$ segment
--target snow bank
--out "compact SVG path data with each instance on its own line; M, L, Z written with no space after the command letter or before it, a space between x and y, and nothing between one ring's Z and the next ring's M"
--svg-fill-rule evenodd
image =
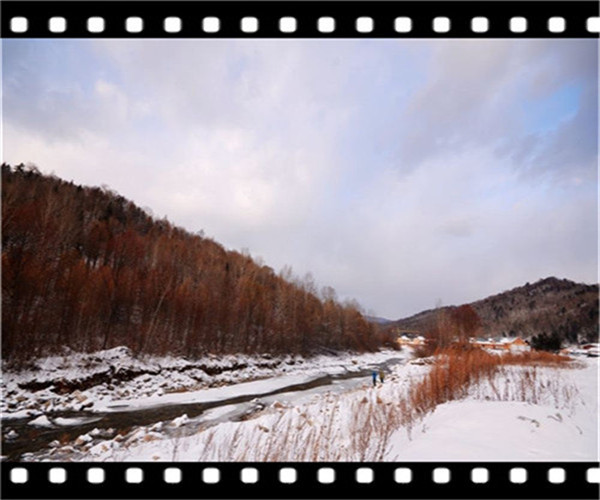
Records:
M53 423L59 426L64 426L66 427L83 425L94 422L100 420L100 417L71 417L67 418L63 417L58 417L53 419Z
M308 358L297 356L284 356L280 357L236 355L222 356L207 356L197 360L169 357L134 357L128 348L120 347L90 354L70 352L63 356L54 356L36 360L29 369L16 372L5 371L0 385L4 395L0 403L2 419L31 416L23 413L27 409L31 414L52 413L58 411L103 411L123 401L125 405L157 405L157 398L166 397L165 402L174 401L190 402L212 400L214 394L201 392L211 388L279 376L302 376L306 377L360 370L388 359L408 357L407 352L389 351L363 354L343 353L337 356L319 356ZM188 397L179 395L187 392L196 392Z
M117 406L112 404L95 406L97 410L102 411L137 409L176 404L206 403L222 401L246 395L260 394L267 394L290 386L307 383L316 379L319 376L295 375L284 376L216 388L154 396L143 398L120 400Z
M129 434L83 450L79 454L70 452L67 445L67 455L54 454L48 455L40 454L24 457L25 460L39 460L142 461L208 461L321 460L366 460L372 453L381 455L383 448L375 443L373 449L364 446L360 430L366 424L363 419L357 418L358 408L365 404L376 405L392 405L408 388L412 380L420 379L429 367L408 364L395 367L386 379L385 384L373 388L368 376L359 387L348 392L336 393L332 392L312 394L309 400L295 406L280 402L276 399L249 420L220 423L218 419L230 411L232 405L217 409L204 415L202 421L216 419L217 425L210 426L193 435L186 435L182 426L188 421L184 415L162 425L155 424L151 426L137 428ZM261 398L262 403L267 403L270 398Z
M1 420L9 420L24 419L29 418L40 415L42 413L38 410L28 409L23 409L25 410L20 410L9 413L2 413Z
M550 406L537 406L526 403L510 402L460 401L439 405L435 411L418 424L410 435L403 430L396 431L384 459L392 461L575 461L597 461L597 436L588 429L586 433L579 424L580 420Z
M372 386L368 380L355 389L340 393L331 392L314 394L307 400L297 400L293 405L261 397L264 408L243 421L217 421L215 425L195 427L195 434L186 433L188 420L184 415L170 421L137 428L129 433L100 442L88 442L79 447L72 443L50 452L27 456L23 460L146 461L401 461L466 460L505 461L545 460L549 461L598 460L598 359L584 360L577 368L509 366L498 371L497 375L470 387L466 399L441 405L421 419L393 427L399 421L389 418L403 412L402 402L410 390L428 371L431 365L411 363L394 366L383 385ZM223 416L230 407L224 407L204 416L210 418ZM207 391L200 391L195 397L206 397ZM522 384L524 379L535 383Z
M501 376L472 388L467 400L450 402L439 406L409 431L400 428L391 436L385 460L402 461L598 461L598 360L589 359L582 362L583 368L576 369L541 367L535 368L539 393L523 392L518 379L519 372L533 368L515 366L505 369ZM535 396L539 404L516 401L521 398L530 399Z
M45 415L42 415L29 422L29 425L43 427L52 427L53 425L50 421Z

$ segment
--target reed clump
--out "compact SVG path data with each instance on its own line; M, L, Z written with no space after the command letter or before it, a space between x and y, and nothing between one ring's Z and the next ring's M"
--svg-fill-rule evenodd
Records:
M436 349L430 370L422 377L384 391L380 387L366 390L360 389L339 399L326 397L329 404L324 406L283 411L271 422L253 426L251 422L244 422L245 430L225 433L216 438L216 428L210 429L198 449L200 460L285 461L384 461L391 437L398 429L404 429L410 434L421 419L441 404L470 397L494 401L520 401L535 404L550 404L557 408L571 408L577 401L577 389L562 378L559 369L578 365L567 357L544 352L530 352L497 354L465 342ZM389 383L394 384L394 378L390 376Z
M530 365L553 366L559 366L567 368L578 366L569 356L560 355L545 351L532 350L530 351L522 352L518 353L510 352L503 354L501 357L503 364L510 365Z
M532 351L517 353L492 354L479 347L464 343L460 343L435 351L436 361L429 373L418 383L411 388L409 395L410 406L419 414L427 413L432 410L438 405L450 401L467 397L469 388L485 380L493 384L493 379L502 367L512 365L519 365L527 367L545 366L556 367L569 367L576 366L571 358L543 351ZM531 370L523 370L520 375L523 386L530 386L536 382Z

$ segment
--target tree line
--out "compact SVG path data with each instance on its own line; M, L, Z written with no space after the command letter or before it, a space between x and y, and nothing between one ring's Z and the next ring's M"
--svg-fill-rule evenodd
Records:
M565 345L599 341L599 317L598 284L587 284L549 277L533 283L529 283L469 304L480 319L481 335L497 337L520 337L533 341L534 337L538 337L542 344L547 344L545 336L553 339L549 345L556 346L556 340ZM452 315L452 307L438 307L386 325L400 330L427 332L438 319L440 309Z
M339 303L331 287L318 291L312 279L295 279L289 268L280 273L257 263L247 254L227 250L212 239L188 232L163 219L156 219L123 197L105 188L78 186L55 177L41 174L36 168L2 164L2 351L4 360L17 364L37 356L59 353L65 346L77 351L92 351L125 345L135 353L168 354L196 357L209 353L293 353L309 355L323 349L363 351L376 349L388 340L367 322L355 303Z

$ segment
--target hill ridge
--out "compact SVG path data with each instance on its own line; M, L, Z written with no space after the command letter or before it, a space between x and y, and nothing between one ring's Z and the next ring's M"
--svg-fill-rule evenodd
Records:
M107 188L85 187L40 173L36 168L2 164L2 351L4 360L21 362L35 356L60 353L64 347L86 352L126 345L133 353L172 354L194 357L210 353L271 353L311 354L325 349L365 351L377 349L383 341L380 333L366 320L354 303L339 303L330 287L319 292L312 280L298 280L288 271L277 274L269 267L255 262L249 255L225 248L213 240L175 226L165 219L157 220L130 201Z
M470 305L482 319L482 334L491 337L521 336L527 338L543 333L560 335L561 340L569 343L598 341L598 284L578 283L569 279L551 276L515 287L463 305ZM387 326L396 331L403 329L424 332L430 327L438 310L449 310L460 306L446 306L429 309L394 321Z

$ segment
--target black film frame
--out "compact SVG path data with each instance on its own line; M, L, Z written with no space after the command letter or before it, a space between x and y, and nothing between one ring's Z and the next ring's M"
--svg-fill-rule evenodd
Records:
M161 1L7 1L0 2L1 38L403 38L598 38L598 34L587 29L587 19L600 15L598 1L362 1ZM3 462L1 466L2 498L64 498L266 498L450 498L474 498L590 499L599 497L599 485L588 481L588 470L600 466L593 462L469 462L385 463L125 463L17 463ZM252 34L241 31L240 20L248 15L260 19L260 29ZM125 28L125 19L131 16L143 17L145 27L141 33L130 33ZM52 33L48 27L48 20L56 16L67 18L68 28L64 33ZM433 18L442 16L452 19L452 29L446 33L437 33L432 27ZM317 28L317 19L325 15L337 20L334 33L322 33ZM175 34L164 31L163 20L170 16L182 18L182 29ZM220 19L220 29L213 34L201 30L201 19L210 16ZM526 33L514 33L508 27L512 17L525 17L529 23ZM548 31L547 19L554 16L566 18L566 29L560 33ZM201 471L209 466L220 470L220 480L213 484L202 482ZM96 16L105 19L105 29L99 33L88 32L86 19ZM248 467L257 468L260 480L255 483L243 483L240 478L241 470ZM482 33L473 32L470 22L473 17L487 17L490 22L489 29ZM394 18L405 16L412 19L412 28L409 32L399 33L394 28ZM281 17L295 17L298 29L291 33L284 33L278 28ZM356 19L363 16L373 18L374 31L363 33L356 30ZM53 467L67 470L67 480L63 483L49 483L48 474ZM434 468L450 469L452 479L447 483L435 483L432 479ZM87 471L96 466L105 471L105 481L97 484L88 482ZM525 468L528 474L526 483L513 483L508 479L512 468ZM128 468L142 468L145 480L138 484L125 481ZM317 480L320 468L333 468L337 479L330 485ZM10 22L13 17L25 17L28 21L27 31L20 33L12 32ZM373 470L373 483L359 483L356 479L356 470L367 467ZM471 473L476 467L489 470L489 480L484 483L473 483ZM279 472L284 468L294 468L297 473L297 480L290 484L281 482ZM174 467L181 471L181 481L175 484L164 481L164 471ZM553 468L565 469L565 482L550 483L547 472ZM395 482L396 468L409 468L413 478L407 483ZM14 469L26 469L28 477L26 483L12 483L11 476Z

